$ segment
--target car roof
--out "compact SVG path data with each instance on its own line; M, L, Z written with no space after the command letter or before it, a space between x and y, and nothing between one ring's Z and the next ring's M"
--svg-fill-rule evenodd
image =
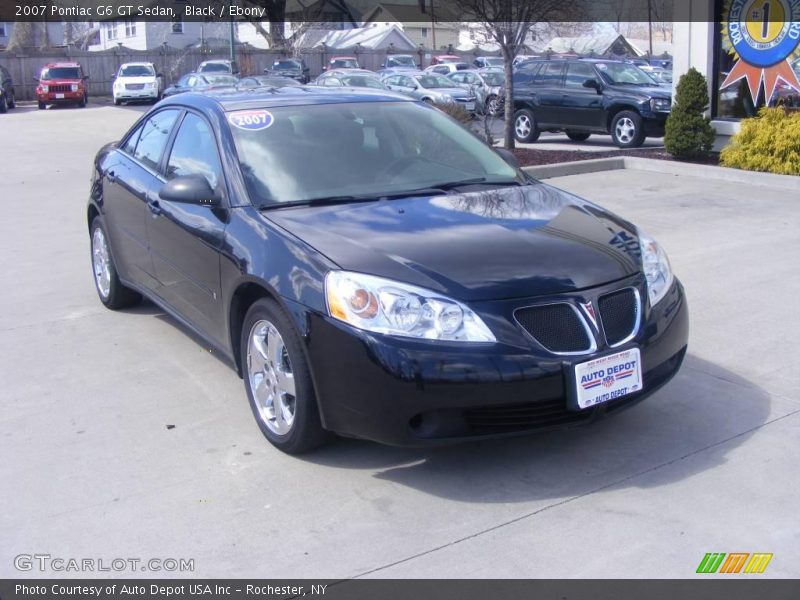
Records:
M356 57L350 56L338 56L330 59L330 62L334 62L336 60L357 60Z
M322 74L323 76L330 75L369 75L377 77L377 73L366 69L331 69Z
M363 88L352 89L297 86L278 88L262 88L242 89L232 88L201 93L190 92L163 99L159 106L178 105L187 105L202 111L211 112L227 112L251 109L266 109L284 106L292 106L351 103L356 102L414 102L415 100L407 96L384 90Z
M76 62L53 62L51 63L47 63L43 68L60 67L80 67L81 65Z
M127 66L153 66L153 62L127 62L122 64L121 63L120 68Z

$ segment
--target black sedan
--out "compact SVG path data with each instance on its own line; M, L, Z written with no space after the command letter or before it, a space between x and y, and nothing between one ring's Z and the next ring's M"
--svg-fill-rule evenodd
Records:
M188 73L182 77L173 85L169 87L163 92L163 96L166 97L192 91L198 92L234 86L238 85L239 79L235 76L227 74L195 73Z
M228 358L243 378L255 419L267 440L286 452L297 453L319 446L331 432L401 445L419 445L527 432L584 423L637 402L657 390L677 372L687 347L688 315L685 295L662 248L634 225L594 204L534 180L436 108L386 91L288 87L266 91L190 93L166 99L142 117L120 141L103 147L96 156L87 215L94 279L101 303L118 310L148 297Z

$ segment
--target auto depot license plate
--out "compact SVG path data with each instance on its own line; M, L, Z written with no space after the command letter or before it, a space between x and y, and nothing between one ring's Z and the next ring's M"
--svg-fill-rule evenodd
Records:
M608 355L575 365L574 370L574 377L576 393L574 396L578 409L582 409L613 400L634 392L639 391L643 388L639 348L633 348L616 353Z

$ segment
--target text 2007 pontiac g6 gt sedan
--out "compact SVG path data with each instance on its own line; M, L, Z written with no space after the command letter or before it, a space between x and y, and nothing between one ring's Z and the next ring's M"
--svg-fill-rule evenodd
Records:
M679 368L687 348L688 314L684 293L661 246L631 223L595 205L532 179L437 109L390 92L289 88L180 95L157 104L118 142L102 148L96 157L88 211L93 271L100 300L112 310L128 306L146 296L225 354L238 369L259 427L272 445L295 454L318 446L332 432L404 446L518 433L583 423L641 400L669 380Z

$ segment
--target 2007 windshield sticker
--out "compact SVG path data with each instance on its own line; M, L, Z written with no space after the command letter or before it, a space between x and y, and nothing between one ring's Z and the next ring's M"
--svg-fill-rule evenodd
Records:
M250 131L258 131L266 129L272 125L274 118L270 112L265 110L246 110L230 113L227 118L230 124L239 129Z

